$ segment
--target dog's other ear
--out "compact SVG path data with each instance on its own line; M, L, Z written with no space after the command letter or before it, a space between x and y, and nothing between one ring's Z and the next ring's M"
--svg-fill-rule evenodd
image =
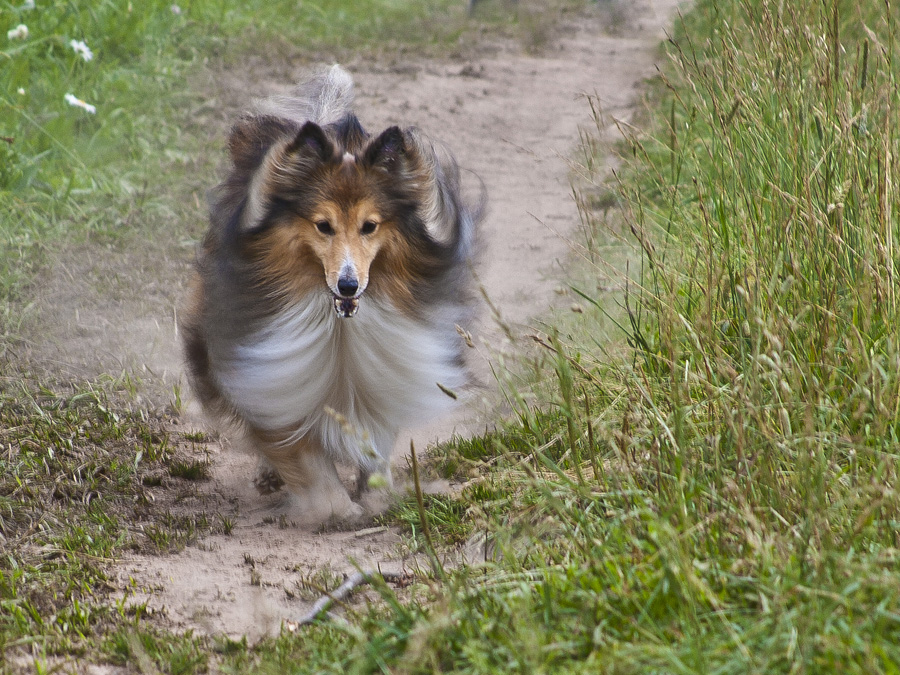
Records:
M320 126L312 122L307 122L300 128L281 118L260 117L256 126L250 124L236 127L237 131L233 136L232 150L236 166L240 169L239 161L248 166L247 175L234 177L230 179L244 190L246 197L239 224L239 231L248 232L256 230L265 224L273 196L296 190L298 180L305 172L313 171L329 160L335 152L334 146Z
M308 120L302 127L292 142L286 149L287 155L298 154L304 156L316 158L323 162L332 157L335 151L334 146L320 126Z
M403 132L396 126L392 126L380 134L368 147L363 158L363 162L371 166L380 167L392 172L398 168L400 160L406 155L407 147Z
M231 129L228 142L230 154L235 167L240 171L253 171L260 165L268 150L277 140L297 134L297 127L295 123L282 118L271 116L252 116L248 115L238 120Z

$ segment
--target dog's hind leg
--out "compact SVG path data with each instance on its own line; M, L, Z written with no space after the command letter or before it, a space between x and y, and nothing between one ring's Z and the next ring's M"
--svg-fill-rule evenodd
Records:
M393 487L393 480L391 468L389 464L385 462L385 465L377 469L369 469L362 467L359 470L356 488L357 495L361 496L371 489L386 489L391 490Z
M393 500L393 482L390 465L386 463L383 467L376 469L369 469L361 468L358 476L356 497L366 512L370 514L380 514L387 511Z
M359 471L356 488L356 494L359 499L368 492L390 492L393 488L393 481L390 457L397 440L398 430L388 427L381 427L374 425L369 429L371 446L363 453L359 463Z
M291 495L288 515L304 527L313 527L333 520L350 521L358 519L363 515L363 508L352 501L338 475L334 462L317 441L303 438L290 444L284 445L260 442L258 448Z

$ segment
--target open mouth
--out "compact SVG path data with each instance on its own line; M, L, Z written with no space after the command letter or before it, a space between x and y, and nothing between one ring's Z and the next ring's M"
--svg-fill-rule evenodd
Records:
M352 317L357 313L359 306L359 297L344 297L335 295L333 298L334 308L337 314L341 318L348 318Z

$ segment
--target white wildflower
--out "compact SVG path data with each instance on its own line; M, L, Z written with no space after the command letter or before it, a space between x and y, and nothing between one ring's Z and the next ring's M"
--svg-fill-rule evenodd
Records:
M67 93L64 98L67 103L72 106L84 109L87 113L96 114L96 107L76 97L72 93Z
M13 29L12 29L7 32L7 36L9 40L24 39L28 37L29 31L26 25L20 24Z
M182 14L182 10L179 5L175 4L172 4L170 8L171 12L175 15L180 15Z
M25 89L20 87L20 88L17 89L17 93L20 95L25 95L26 93Z
M77 41L73 39L69 44L75 52L82 56L83 60L87 62L91 61L93 58L93 53L84 41Z
M21 7L22 10L31 10L35 9L36 5L35 4L35 0L25 0L25 1Z

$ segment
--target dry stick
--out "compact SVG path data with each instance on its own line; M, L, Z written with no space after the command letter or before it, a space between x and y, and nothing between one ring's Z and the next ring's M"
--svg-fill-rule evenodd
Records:
M417 457L412 438L410 441L410 451L415 491L420 522L426 543L427 552L431 560L433 571L443 579L446 579L446 574L437 556L431 536L429 526L425 512L424 502L419 475Z
M296 622L300 626L311 624L331 607L336 602L343 602L358 586L372 582L373 577L379 577L387 583L407 584L412 577L410 573L395 572L367 571L369 572L357 572L352 575L333 592L327 593L317 600L309 612Z

